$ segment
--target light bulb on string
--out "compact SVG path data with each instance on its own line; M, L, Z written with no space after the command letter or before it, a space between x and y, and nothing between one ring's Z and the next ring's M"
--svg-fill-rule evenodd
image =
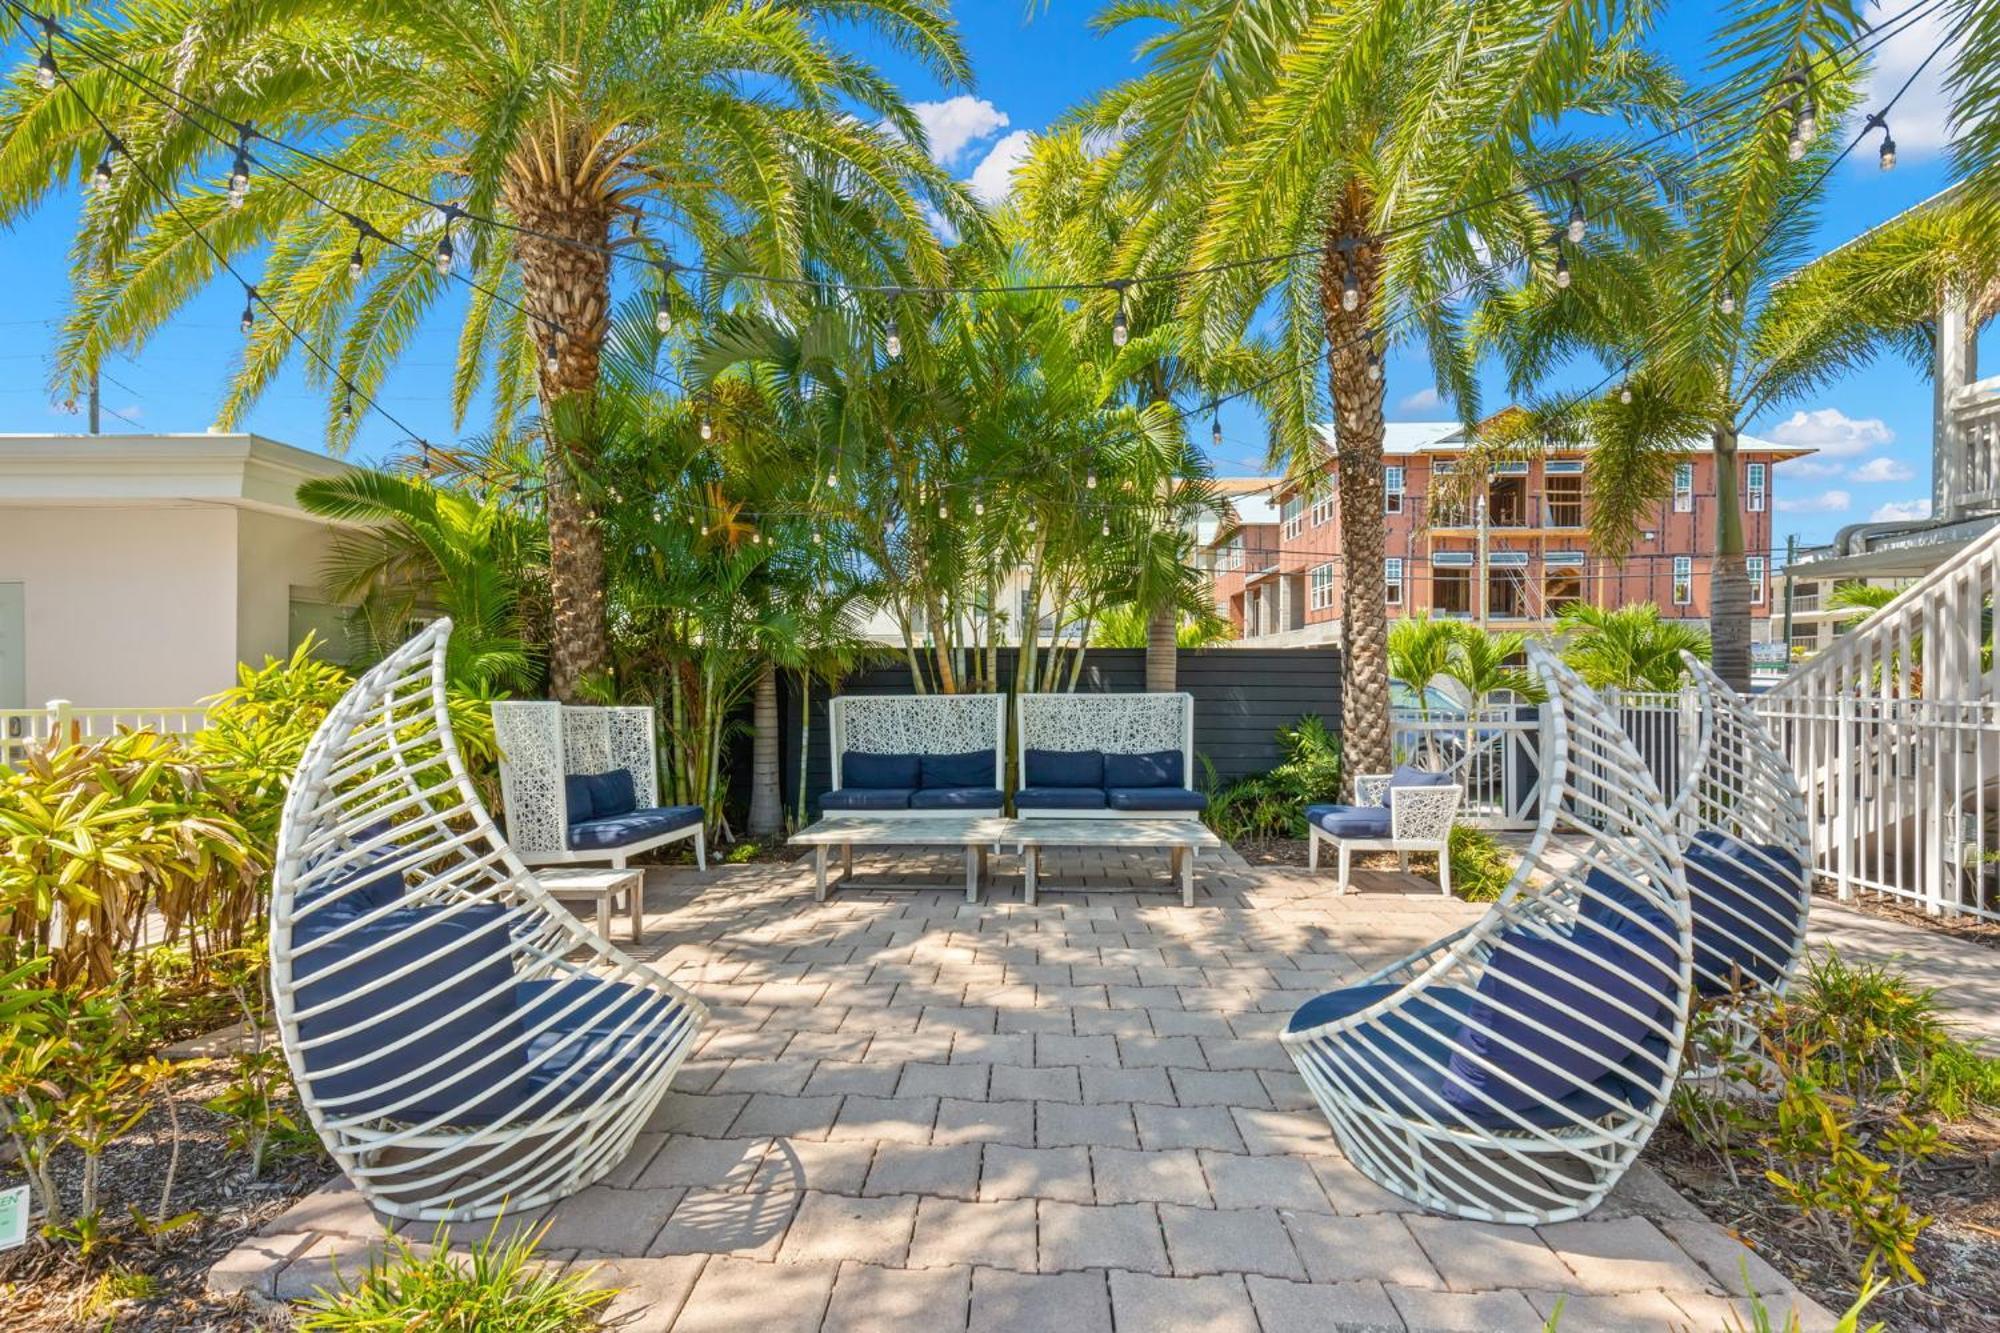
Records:
M826 478L825 484L828 489L838 491L840 484L837 473L833 469L829 469Z
M1086 484L1087 489L1096 489L1098 482L1097 475L1094 470L1087 471Z
M1581 243L1585 238L1587 231L1587 219L1579 194L1573 191L1573 200L1567 223L1566 236L1571 243Z
M58 81L58 67L51 47L45 46L38 61L35 75L37 86L45 91L54 89Z
M1802 141L1809 142L1817 135L1817 120L1815 103L1808 94L1802 99L1795 123L1795 132Z
M1213 446L1218 449L1222 447L1224 438L1218 410L1212 418L1211 438Z
M1719 312L1725 316L1732 316L1736 310L1736 302L1733 292L1726 289L1721 292L1718 302Z
M1351 248L1344 248L1344 262L1341 301L1342 310L1353 313L1358 307L1360 296L1356 271Z
M554 376L559 373L561 366L558 346L555 337L551 336L544 349L544 370L547 375Z
M107 191L113 186L115 178L114 154L122 151L122 143L114 136L109 139L105 150L94 169L92 187L99 191Z
M900 295L900 289L891 289L887 294L888 305L884 345L887 357L891 360L900 359L903 349L894 303Z
M671 261L663 261L660 266L660 287L656 302L655 317L654 323L657 332L663 335L668 334L672 328L672 317L669 300L671 275L674 267ZM637 221L635 214L634 226Z
M258 298L257 289L253 286L246 286L246 303L240 318L240 329L246 335L251 332L255 322L255 304Z
M1787 149L1788 160L1795 163L1800 161L1804 158L1806 150L1806 140L1795 126L1788 140Z
M1366 377L1369 383L1378 383L1382 380L1383 372L1381 353L1371 345L1368 351L1365 372Z
M1554 285L1559 289L1568 289L1572 282L1572 276L1566 252L1559 244L1553 278Z
M1863 133L1878 127L1883 130L1884 137L1878 155L1878 162L1881 170L1886 171L1893 170L1897 163L1897 147L1884 116L1880 114L1871 114L1867 119Z
M713 421L705 411L699 421L699 435L704 442L712 441L714 433Z
M348 268L350 279L354 281L359 281L363 274L365 266L365 258L358 238L350 255Z
M822 534L815 528L811 534L811 540L813 544L817 546L822 544Z
M1102 521L1100 531L1101 536L1109 537L1110 533L1110 525L1107 517Z
M1112 340L1115 348L1124 348L1129 340L1129 327L1125 291L1127 283L1121 280L1110 284L1119 297L1112 330Z
M983 517L985 510L983 500L979 499L975 499L973 510L975 517Z
M355 412L352 386L346 387L341 409L341 417L343 424L350 424L354 421Z
M253 132L247 125L240 129L240 137L227 185L228 201L231 208L240 208L246 200L250 181L251 168L249 144Z

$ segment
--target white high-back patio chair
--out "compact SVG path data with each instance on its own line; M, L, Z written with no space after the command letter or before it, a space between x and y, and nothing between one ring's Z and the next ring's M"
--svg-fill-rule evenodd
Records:
M309 745L283 811L271 905L271 981L283 1046L310 1121L336 1160L369 1203L392 1216L422 1220L479 1218L536 1207L602 1178L626 1155L708 1018L703 1004L590 931L552 899L501 837L476 794L453 737L444 677L449 620L427 627L360 678L323 721Z
M622 869L631 857L679 840L692 840L698 868L706 871L705 813L699 805L659 806L654 710L650 707L567 705L551 701L508 701L491 704L496 742L501 754L501 785L508 840L525 865L607 863Z
M998 816L1004 807L1005 695L995 693L948 695L841 695L829 703L831 788L820 801L827 815L864 814L871 817L962 818Z
M1796 970L1804 948L1810 903L1812 852L1804 795L1792 766L1773 737L1744 700L1699 659L1683 653L1699 703L1696 739L1684 782L1672 802L1671 815L1684 840L1693 922L1693 961L1697 991L1707 998L1748 990L1782 995Z
M1544 647L1529 647L1530 667L1548 691L1540 823L1504 894L1478 923L1352 985L1312 999L1296 1012L1281 1038L1352 1163L1383 1186L1427 1208L1492 1222L1541 1223L1581 1216L1599 1204L1639 1152L1660 1118L1678 1071L1691 990L1690 910L1680 851L1662 799L1638 753L1604 703Z
M1206 795L1194 787L1194 699L1188 693L1026 693L1015 698L1019 754L1015 806L1020 818L1197 818L1206 807Z

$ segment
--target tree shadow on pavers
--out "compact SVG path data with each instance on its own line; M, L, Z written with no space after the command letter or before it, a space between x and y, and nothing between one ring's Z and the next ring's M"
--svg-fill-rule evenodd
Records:
M791 1224L806 1187L804 1168L788 1142L780 1140L751 1173L745 1189L689 1188L655 1239L654 1252L751 1255L774 1250Z

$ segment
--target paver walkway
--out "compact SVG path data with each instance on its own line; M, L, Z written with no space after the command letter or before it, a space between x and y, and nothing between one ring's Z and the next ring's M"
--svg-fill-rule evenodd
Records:
M1813 948L1835 947L1845 960L1890 965L1921 984L1935 989L1946 1012L1968 1037L1982 1041L1990 1051L2000 1051L2000 950L1937 930L1856 910L1824 897L1814 897L1808 941Z
M1809 1330L1833 1321L1643 1166L1590 1219L1534 1229L1429 1216L1367 1182L1342 1157L1275 1037L1301 1000L1448 932L1479 910L1429 892L1332 894L1331 876L1249 868L1228 850L1203 866L1197 907L1182 908L1166 883L1164 859L1066 852L1054 859L1057 878L1155 885L1153 890L1055 896L1027 909L1009 856L986 903L965 905L958 890L846 890L817 905L803 865L650 874L647 956L714 1006L714 1023L625 1163L605 1182L511 1224L549 1226L543 1248L560 1261L595 1262L639 1330L1119 1330L1538 1329L1563 1298L1562 1330L1721 1329L1738 1309L1743 1267L1780 1315L1795 1307ZM213 1287L295 1299L360 1266L382 1227L349 1189L334 1186L302 1201L210 1275ZM956 853L935 862L858 858L857 870L951 886Z

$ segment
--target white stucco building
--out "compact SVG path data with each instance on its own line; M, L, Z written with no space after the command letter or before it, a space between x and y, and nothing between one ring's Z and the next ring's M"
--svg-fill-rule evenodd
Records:
M301 481L346 473L350 465L254 435L0 435L0 709L31 707L59 697L85 707L185 707L234 683L236 663L287 654L309 628L326 637L340 633L340 609L327 605L319 585L334 526L300 511L294 496Z

